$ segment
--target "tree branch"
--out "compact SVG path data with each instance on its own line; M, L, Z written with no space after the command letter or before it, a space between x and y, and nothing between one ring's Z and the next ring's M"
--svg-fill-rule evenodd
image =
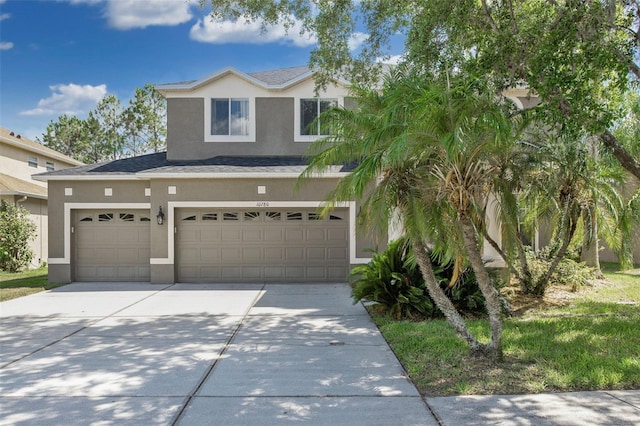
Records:
M623 167L631 173L640 181L640 162L633 157L624 147L610 131L607 130L599 136L602 143L615 157L620 162Z
M485 15L494 33L498 34L500 33L499 29L496 24L490 13L486 0L482 0L482 7Z

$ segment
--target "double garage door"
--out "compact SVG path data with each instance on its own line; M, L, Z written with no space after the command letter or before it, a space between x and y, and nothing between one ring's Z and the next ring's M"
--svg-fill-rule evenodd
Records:
M175 250L176 282L336 282L346 280L349 271L348 240L348 209L337 209L326 217L320 217L314 209L268 209L179 209L175 211ZM76 281L150 281L150 238L151 216L149 210L101 210L76 210L74 222L74 272Z
M338 209L326 217L319 216L315 209L185 209L177 210L176 217L177 232L176 246L177 282L336 282L346 280L348 272L348 218L346 209Z

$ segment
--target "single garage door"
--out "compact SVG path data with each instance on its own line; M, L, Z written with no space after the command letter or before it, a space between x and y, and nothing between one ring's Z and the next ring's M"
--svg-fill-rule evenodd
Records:
M176 261L178 282L337 282L346 280L348 272L348 209L337 209L324 219L313 209L299 209L291 208L269 210L235 209L177 209Z
M75 241L74 254L75 268L75 281L150 281L150 212L146 210L115 210L103 209L101 210L76 210L74 227Z

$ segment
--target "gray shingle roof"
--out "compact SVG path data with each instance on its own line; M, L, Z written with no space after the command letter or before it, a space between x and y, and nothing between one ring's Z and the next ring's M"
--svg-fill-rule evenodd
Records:
M258 72L250 73L247 74L265 83L271 85L282 85L296 79L309 72L309 68L306 66L298 66L300 67L295 67Z
M72 168L39 174L42 178L59 177L118 176L153 174L169 174L173 175L183 173L187 174L232 173L300 173L308 166L305 157L295 156L218 156L205 159L189 161L169 161L166 157L166 152L145 155L102 163ZM349 171L343 167L341 171Z

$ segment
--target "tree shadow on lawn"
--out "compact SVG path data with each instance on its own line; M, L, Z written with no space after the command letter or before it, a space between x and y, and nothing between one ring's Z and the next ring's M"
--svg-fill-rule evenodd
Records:
M396 351L421 393L429 397L464 394L512 394L586 390L632 389L640 387L640 318L640 309L626 306L624 313L543 317L513 318L505 320L503 338L504 360L498 363L479 357L474 357L469 354L468 348L443 321L441 326L429 328L418 333L405 332L391 342ZM487 337L489 332L487 321L470 321L470 327L475 334ZM621 308L615 304L600 304L598 310Z

